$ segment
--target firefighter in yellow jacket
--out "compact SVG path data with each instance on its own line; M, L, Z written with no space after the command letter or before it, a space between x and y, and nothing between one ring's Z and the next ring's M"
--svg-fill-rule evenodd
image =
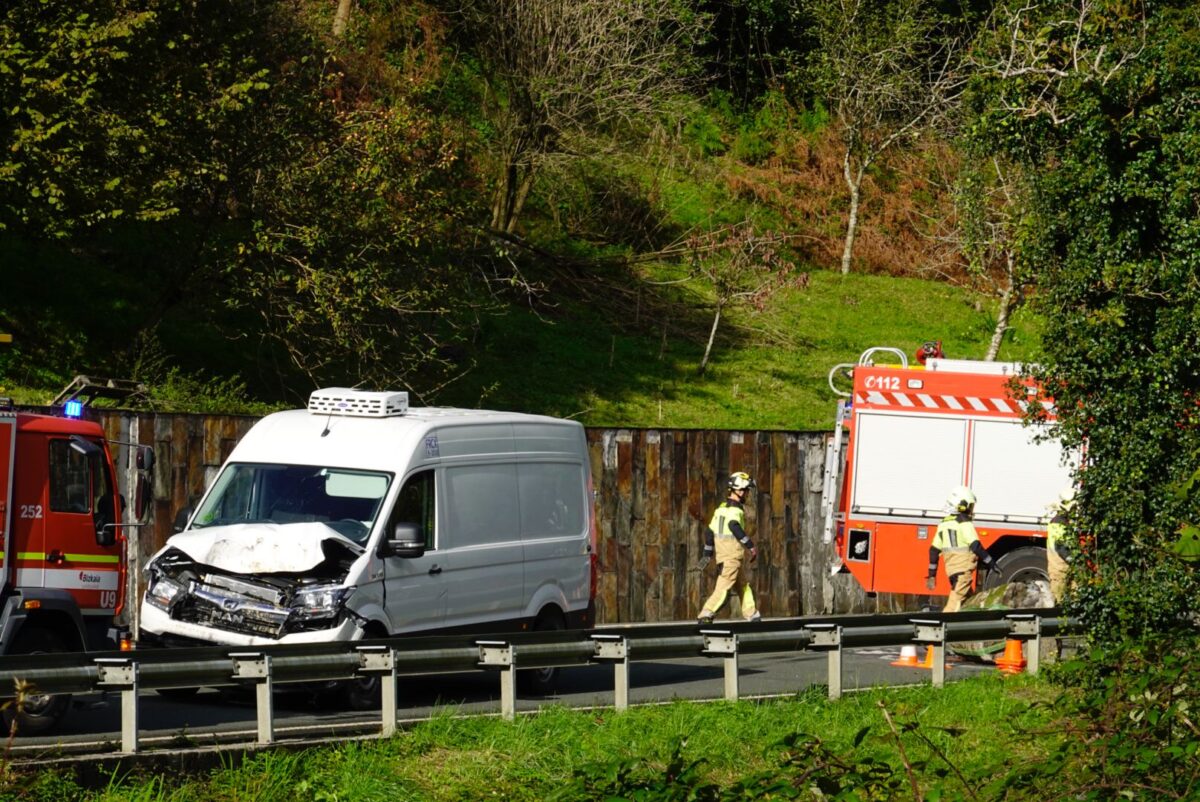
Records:
M756 560L758 551L744 529L744 504L750 490L755 487L753 479L744 471L731 474L728 482L729 494L727 500L719 506L712 517L705 535L705 544L699 565L702 572L715 554L720 574L715 589L703 606L698 620L703 624L711 623L715 614L724 604L730 591L741 591L741 613L747 621L758 620L761 616L757 610L749 579L748 563ZM750 558L744 559L747 551Z
M934 590L936 572L939 555L944 559L946 572L951 588L948 600L942 612L954 612L959 610L970 591L974 573L979 561L989 570L996 564L979 541L973 520L976 497L969 487L961 486L953 490L948 499L949 514L940 522L930 547L927 583L928 590Z
M1074 488L1069 486L1061 491L1054 510L1055 514L1051 519L1047 528L1046 554L1047 558L1047 572L1050 582L1050 590L1056 604L1060 604L1066 589L1069 566L1067 560L1068 552L1065 539L1067 516L1074 505L1075 497Z

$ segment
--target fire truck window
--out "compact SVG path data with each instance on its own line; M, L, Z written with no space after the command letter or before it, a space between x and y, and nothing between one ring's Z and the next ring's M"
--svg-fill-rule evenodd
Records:
M121 511L117 510L117 496L114 486L113 479L107 463L94 455L89 461L91 465L90 475L93 492L92 507L96 512L97 516L103 519L103 523L114 523L119 521Z
M55 512L86 513L91 512L91 469L86 456L71 448L67 440L56 439L50 441L49 472L49 485L50 509Z

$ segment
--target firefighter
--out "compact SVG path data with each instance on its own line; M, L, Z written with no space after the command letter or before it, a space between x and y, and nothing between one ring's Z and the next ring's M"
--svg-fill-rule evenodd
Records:
M698 620L703 624L711 623L715 614L724 604L730 591L740 589L742 616L749 621L760 620L749 580L748 563L756 561L758 551L744 529L744 504L750 490L755 487L754 481L746 472L735 472L728 479L729 498L716 509L705 534L705 544L699 566L702 572L712 559L715 551L719 572L715 589L704 605ZM745 552L749 553L748 561L744 559Z
M938 558L941 554L945 561L945 569L951 588L950 595L942 612L954 612L960 609L971 588L973 575L978 563L982 562L989 571L996 563L979 541L973 520L976 497L969 487L959 486L950 493L947 501L950 512L939 525L929 550L928 576L926 585L929 590L934 590Z
M1067 586L1068 565L1067 560L1068 553L1065 541L1067 517L1075 502L1075 492L1073 487L1066 487L1060 492L1058 500L1055 505L1055 513L1048 524L1046 544L1047 572L1050 582L1050 590L1056 604L1060 603Z

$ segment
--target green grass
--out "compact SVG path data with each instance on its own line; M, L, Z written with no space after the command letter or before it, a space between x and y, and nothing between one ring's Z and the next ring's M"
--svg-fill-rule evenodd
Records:
M540 316L521 310L486 322L479 368L449 395L450 403L535 412L575 418L588 425L687 428L818 430L832 428L836 397L826 383L833 365L855 361L868 347L895 346L911 355L926 339L942 340L947 357L983 359L994 326L994 304L944 282L820 271L811 273L809 288L782 290L760 314L745 307L728 312L706 374L698 373L711 319L702 291L693 292L686 319L671 320L664 338L662 320L631 309L619 320L584 305L565 305ZM1040 323L1034 316L1019 311L999 355L1003 361L1029 361L1038 358Z
M910 355L926 340L941 339L948 357L980 359L985 355L994 323L994 302L946 283L907 278L813 271L807 288L780 290L760 312L744 306L730 309L724 316L707 372L697 372L711 325L710 290L696 282L673 288L668 302L649 303L650 284L642 288L648 301L601 304L571 300L569 291L551 296L552 303L535 312L515 304L506 315L484 318L473 358L477 366L433 402L439 405L493 408L570 417L587 425L709 429L828 430L833 424L836 397L826 382L833 365L855 361L864 350L876 346L897 346ZM199 391L199 380L180 375L180 387L160 387L160 407L190 411L261 413L272 405L241 402L213 376L209 396ZM1040 347L1040 320L1019 310L999 355L1004 361L1035 361ZM35 389L11 385L0 392L26 404L47 404L61 387ZM657 266L649 277L658 280L680 277L678 266Z
M817 688L790 700L703 704L679 702L618 713L611 709L578 712L556 707L509 722L494 718L459 719L446 712L387 741L354 743L299 752L273 751L256 756L238 767L214 771L204 776L134 775L115 781L105 790L85 791L53 773L11 778L6 800L172 800L432 800L485 799L540 800L570 781L579 768L641 758L640 770L661 775L676 744L682 742L682 758L699 761L702 778L723 787L760 772L777 770L784 751L781 740L796 733L815 735L835 754L855 761L882 760L900 776L904 766L880 705L885 705L900 734L908 760L928 782L962 790L957 778L936 778L947 767L939 754L952 755L974 790L1050 747L1046 736L1029 734L1044 729L1053 715L1047 704L1057 691L1034 678L988 675L956 682L940 690L929 687L878 690L852 694L832 703Z

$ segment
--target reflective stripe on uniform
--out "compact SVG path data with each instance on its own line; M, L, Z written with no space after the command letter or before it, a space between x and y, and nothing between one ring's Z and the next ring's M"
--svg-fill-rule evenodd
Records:
M960 521L954 516L946 516L939 525L930 546L940 551L953 553L968 551L971 545L979 539L973 523L968 520Z
M713 533L715 537L724 538L735 538L729 528L730 524L735 521L744 528L744 509L734 506L727 506L727 503L722 503L715 511L709 524L709 528Z

